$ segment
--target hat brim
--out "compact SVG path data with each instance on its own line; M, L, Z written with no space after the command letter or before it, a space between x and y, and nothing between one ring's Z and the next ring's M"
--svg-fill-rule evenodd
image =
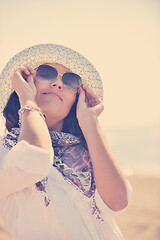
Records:
M102 81L99 74L92 64L84 57L80 54L70 48L61 45L53 44L40 44L28 48L15 55L6 65L2 72L0 76L0 110L2 111L5 106L10 95L13 90L11 82L11 79L15 70L19 66L23 66L28 67L35 68L44 63L58 63L68 68L73 72L79 75L82 79L82 83L86 83L103 102L103 88Z

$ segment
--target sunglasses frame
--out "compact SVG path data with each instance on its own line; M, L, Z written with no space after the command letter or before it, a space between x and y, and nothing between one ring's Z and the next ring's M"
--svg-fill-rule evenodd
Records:
M36 81L43 84L44 83L50 83L55 82L58 76L61 76L61 80L63 84L63 85L65 88L70 90L74 93L79 93L79 91L82 85L82 81L81 77L77 74L72 72L67 72L63 74L59 74L57 69L56 68L46 64L42 64L40 65L35 69L36 71ZM55 79L49 80L43 80L45 81L41 80L37 80L37 74L39 67L41 67L42 66L46 66L50 68L51 69L57 70L56 71L57 75ZM69 87L69 86L63 83L63 78L65 74L69 74L67 73L73 74L77 76L78 76L78 81L77 81L79 84L79 86L77 86L77 90L75 91L73 87Z

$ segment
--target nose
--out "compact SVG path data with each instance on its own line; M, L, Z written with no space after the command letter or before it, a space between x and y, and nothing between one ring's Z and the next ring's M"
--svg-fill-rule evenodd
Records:
M55 81L51 83L50 82L50 86L55 88L56 87L60 90L62 90L63 86L62 79L62 75L58 74L58 75Z

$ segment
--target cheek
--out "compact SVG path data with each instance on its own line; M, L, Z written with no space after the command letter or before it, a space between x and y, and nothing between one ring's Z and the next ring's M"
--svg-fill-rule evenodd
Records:
M68 106L69 112L76 99L76 95L71 95L70 98L69 97L67 103L68 101Z
M36 82L35 81L36 92L37 90L35 99L36 103L39 99L40 93L41 92L43 88L42 89L42 84L40 84Z
M43 84L41 84L36 81L34 83L37 90L37 92L41 89L42 85Z

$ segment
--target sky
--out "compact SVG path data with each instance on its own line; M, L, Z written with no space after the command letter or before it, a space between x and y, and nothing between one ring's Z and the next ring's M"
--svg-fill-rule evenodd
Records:
M144 126L160 124L159 98L160 86L160 23L160 2L157 0L85 0L78 1L74 0L13 0L0 0L0 27L1 31L0 44L0 72L10 58L25 48L42 43L50 43L61 44L71 48L79 52L83 55L93 64L100 74L103 82L104 90L104 104L105 110L99 118L103 128L118 127L129 127Z

